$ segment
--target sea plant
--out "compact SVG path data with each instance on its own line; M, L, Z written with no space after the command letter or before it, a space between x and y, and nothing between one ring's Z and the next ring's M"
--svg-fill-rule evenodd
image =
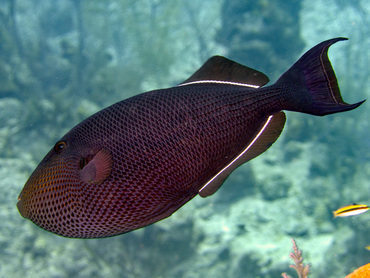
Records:
M310 266L309 264L305 265L303 261L302 251L298 248L296 241L292 238L293 248L293 252L291 252L289 256L293 260L294 264L291 264L290 267L296 270L297 273L299 278L306 278L309 276L310 270ZM293 278L285 273L284 273L283 272L282 277L287 278Z

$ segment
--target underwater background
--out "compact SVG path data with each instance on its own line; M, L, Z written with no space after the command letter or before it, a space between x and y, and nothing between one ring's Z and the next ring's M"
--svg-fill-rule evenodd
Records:
M35 0L1 0L0 8L0 277L151 277L155 278L174 277L188 278L209 277L280 277L284 271L296 278L290 266L291 238L295 239L303 253L304 261L311 264L311 277L342 277L370 261L370 252L365 247L370 245L370 214L333 219L332 211L351 203L370 204L370 110L368 101L355 111L321 117L288 112L286 126L281 137L267 152L236 170L217 193L205 199L196 197L169 218L148 227L113 238L85 240L63 238L45 231L19 215L16 205L18 195L30 174L57 140L75 125L93 113L113 103L148 90L173 86L186 79L212 55L223 55L240 63L264 72L273 82L307 50L323 40L343 36L351 39L332 46L328 54L334 66L344 100L353 103L370 97L370 51L370 7L366 0L277 0L273 1L221 0L212 1L164 0L49 1Z

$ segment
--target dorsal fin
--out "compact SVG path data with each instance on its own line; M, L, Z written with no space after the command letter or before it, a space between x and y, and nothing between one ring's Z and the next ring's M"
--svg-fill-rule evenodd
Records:
M199 195L202 197L207 197L213 194L218 190L229 175L233 171L239 166L265 152L277 139L280 135L284 127L286 118L284 112L279 112L269 117L252 140L242 151L238 156L221 170L206 183L199 191Z
M185 85L188 83L193 83L199 81L221 81L233 83L240 83L240 85L253 85L259 88L269 82L269 78L263 73L253 69L245 66L221 56L213 56L204 63L202 67L197 70L192 76L179 85Z

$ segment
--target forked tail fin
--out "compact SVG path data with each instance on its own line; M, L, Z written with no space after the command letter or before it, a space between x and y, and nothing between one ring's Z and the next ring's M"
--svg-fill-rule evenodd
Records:
M348 104L343 101L339 88L335 74L327 54L329 47L338 41L347 40L346 38L336 38L322 42L317 45L304 54L288 71L283 74L275 84L276 86L281 87L288 88L288 92L285 99L285 104L288 106L286 110L301 112L321 116L351 110L356 108L364 102L363 101L353 104Z

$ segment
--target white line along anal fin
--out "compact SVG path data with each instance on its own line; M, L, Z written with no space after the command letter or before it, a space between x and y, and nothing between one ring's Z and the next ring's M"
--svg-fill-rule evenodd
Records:
M284 127L285 123L286 117L284 112L279 112L275 114L270 116L269 116L260 129L256 135L244 149L229 163L214 176L199 190L198 194L202 197L207 197L213 194L218 190L229 175L233 171L239 166L265 152L277 139L280 135Z

